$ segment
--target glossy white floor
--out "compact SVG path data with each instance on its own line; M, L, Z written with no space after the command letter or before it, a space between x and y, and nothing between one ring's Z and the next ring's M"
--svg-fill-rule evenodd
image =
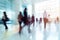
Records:
M2 24L0 24L0 40L60 40L60 28L59 30L60 26L59 27L60 24L56 24L53 22L52 22L49 24L47 24L47 27L45 32L43 26L44 26L42 22L40 25L37 21L37 23L35 23L34 28L32 24L30 27L31 31L31 33L28 33L28 26L26 26L22 29L22 33L20 34L18 33L18 29L19 29L18 25L12 25L14 24L10 25L12 24L8 24L9 29L8 30L7 32L4 28L4 25Z

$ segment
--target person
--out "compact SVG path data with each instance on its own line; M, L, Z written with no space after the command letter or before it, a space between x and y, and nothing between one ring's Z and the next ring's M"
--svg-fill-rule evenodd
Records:
M58 15L55 20L55 23L57 32L59 32L60 26L60 25L59 21L60 23Z
M10 20L9 19L7 16L6 12L3 12L4 16L3 14L2 20L6 30L7 29L8 29L6 22Z
M18 20L20 27L22 22L22 16L23 18L22 13L21 11L18 16Z
M43 15L44 27L44 31L46 28L46 23L48 22L47 15L46 11L45 10Z
M21 25L23 16L22 17L22 12L20 12L18 16L18 20L20 28L19 26L19 33L21 33L22 27Z
M30 15L28 15L28 19L27 23L28 27L28 32L31 33L30 27L31 23L31 20Z
M33 24L34 27L35 18L33 13L31 20L32 19L31 21Z
M42 23L42 18L40 18L39 23Z
M38 22L38 18L36 18L36 22Z
M49 13L47 19L48 17L48 24L49 26L48 27L49 32L50 30L52 20L50 16L51 16Z
M27 14L27 8L25 8L23 12L24 14L23 20L24 26L27 24L28 17Z

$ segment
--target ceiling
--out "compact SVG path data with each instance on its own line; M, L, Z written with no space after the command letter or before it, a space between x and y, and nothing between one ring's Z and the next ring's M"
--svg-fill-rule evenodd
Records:
M48 1L46 0L22 0L20 1L24 4L29 4L36 3L44 1Z
M21 3L22 5L28 5L28 4L32 4L32 3L38 3L38 2L46 1L46 0L3 0L2 1L0 0L0 11L2 9L3 10L3 9L11 9L11 8L13 5L17 5L16 3L18 3L18 4ZM15 3L14 3L15 2Z

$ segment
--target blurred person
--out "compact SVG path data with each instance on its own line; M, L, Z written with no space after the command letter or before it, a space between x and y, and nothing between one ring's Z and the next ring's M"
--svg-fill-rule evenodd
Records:
M50 32L51 21L52 21L50 17L50 15L49 13L47 19L48 17L48 25L49 25L48 29Z
M39 23L42 23L42 18L40 18Z
M56 18L57 22L59 22L59 17Z
M46 23L48 22L47 15L46 11L45 10L43 15L44 27L44 31L46 28Z
M32 19L31 21L34 27L35 17L33 13L31 20Z
M22 17L22 12L20 12L18 16L19 28L19 33L21 33L22 28L21 23L22 25L22 21L23 15Z
M36 22L38 22L38 18L36 18Z
M27 24L28 18L27 12L27 8L25 8L23 12L24 14L23 20L24 26Z
M7 23L5 22L9 21L9 18L7 16L6 12L3 12L3 15L2 20L6 30L7 28L8 30Z
M55 22L56 28L56 32L58 32L58 36L59 34L58 39L59 40L60 40L60 21L58 16L57 15Z
M55 23L57 31L58 33L60 28L60 26L59 28L60 24L59 21L59 17L56 17Z
M27 23L28 25L28 32L31 33L30 27L31 23L31 19L29 14Z
M27 8L25 8L23 12L24 17L23 17L22 21L23 20L24 25L23 28L26 24L28 27L28 31L30 34L30 14L28 17L27 12Z
M39 21L40 30L42 30L42 18L40 18Z

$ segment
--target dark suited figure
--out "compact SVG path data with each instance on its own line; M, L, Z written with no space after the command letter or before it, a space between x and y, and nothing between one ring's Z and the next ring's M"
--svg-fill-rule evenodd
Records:
M8 29L6 22L9 20L6 14L6 12L3 12L3 15L2 20L6 30L7 29Z
M24 16L23 20L25 25L27 24L27 19L28 21L27 14L27 8L25 8L24 11Z

